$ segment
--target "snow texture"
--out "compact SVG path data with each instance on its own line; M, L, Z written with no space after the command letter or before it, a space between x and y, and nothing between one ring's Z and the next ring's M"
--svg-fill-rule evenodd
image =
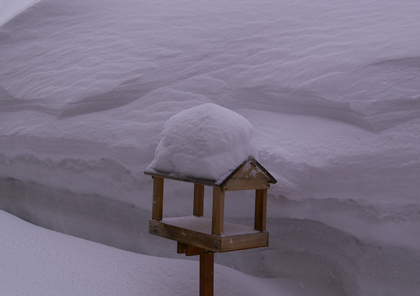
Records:
M142 255L120 250L58 233L35 226L4 212L0 210L0 234L2 238L0 243L1 266L0 271L1 295L30 295L34 296L57 295L69 295L110 296L123 295L128 296L195 295L199 295L199 262L193 261L166 259ZM275 281L252 277L226 267L215 265L215 295L244 295L248 296L267 295L278 295L278 293L289 293L300 288L297 283L285 281L286 288L279 288Z
M0 2L0 26L2 25L29 7L36 3L40 1L41 0L21 0L17 1L11 0L3 0L1 1Z
M270 247L215 256L218 263L255 276L273 278L281 296L288 279L298 286L293 295L373 296L394 295L417 296L420 289L420 182L420 37L420 2L416 0L391 1L263 0L170 1L106 0L99 1L69 0L16 1L0 0L0 208L34 223L59 231L124 249L155 256L179 258L171 242L148 234L147 224L152 204L152 179L142 173L154 159L163 126L174 115L187 109L207 103L217 104L244 116L254 127L253 140L259 161L278 182L269 189L267 229L270 233ZM28 253L21 261L17 255L7 262L18 268L14 279L25 278L19 285L7 286L11 295L44 287L53 295L88 294L90 290L67 293L51 282L33 285L39 278L38 254ZM165 184L164 218L187 216L192 214L192 189L188 183L168 180ZM254 196L247 192L229 192L226 197L225 220L246 225L252 224ZM40 243L44 238L20 237L15 232L0 242L0 253ZM72 261L58 261L70 277L84 272L85 265L72 265ZM205 216L211 212L211 191L205 190ZM169 295L185 295L184 290L171 282ZM232 272L260 288L262 280L253 280L241 273ZM144 283L138 289L149 292L150 284ZM97 284L79 286L95 290ZM94 271L100 277L100 268Z
M243 116L215 104L207 103L178 113L170 118L163 126L162 138L156 149L155 158L148 168L160 171L191 177L213 180L217 180L234 170L250 156L256 155L256 150L252 142L253 127Z

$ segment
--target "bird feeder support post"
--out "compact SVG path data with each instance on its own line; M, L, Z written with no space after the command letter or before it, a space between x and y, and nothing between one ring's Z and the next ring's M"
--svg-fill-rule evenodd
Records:
M209 253L200 254L200 296L214 296L214 252L207 252ZM217 187L213 187L213 198L212 221L212 234L214 235L221 236L224 230L224 215L225 193L222 189L216 186ZM202 206L204 195L204 185L202 189L195 184L194 193L194 215L198 216L200 214L202 217Z
M207 253L205 254L201 254L200 257L200 296L213 296L214 294L214 253Z

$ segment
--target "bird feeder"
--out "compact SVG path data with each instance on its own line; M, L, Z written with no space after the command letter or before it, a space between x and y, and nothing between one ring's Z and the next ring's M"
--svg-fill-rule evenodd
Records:
M266 230L267 196L267 189L273 184L277 182L269 172L257 161L253 157L249 157L222 181L210 180L178 175L171 172L165 172L149 169L143 173L153 177L153 199L152 218L149 222L149 233L165 238L177 241L177 252L189 256L200 255L200 296L213 296L213 289L214 253L220 253L269 246L269 234ZM163 218L163 203L164 179L170 179L187 182L194 183L193 216ZM225 191L255 190L255 208L254 227L250 227L224 222ZM204 209L204 190L205 186L213 187L213 203L211 219L203 217Z

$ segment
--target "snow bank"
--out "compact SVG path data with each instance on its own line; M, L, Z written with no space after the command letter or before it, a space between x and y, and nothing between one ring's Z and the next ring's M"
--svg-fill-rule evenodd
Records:
M328 295L312 291L308 283L322 281L339 295L418 295L419 269L403 267L410 263L419 266L419 260L403 256L409 252L418 258L420 245L418 231L420 224L419 144L420 140L420 41L418 37L420 1L344 1L313 0L276 1L270 0L158 1L113 0L95 1L43 0L0 27L0 205L33 221L42 221L56 230L79 233L89 229L89 238L94 240L99 225L105 227L107 219L120 225L117 229L132 229L141 222L125 227L131 213L125 209L134 205L146 214L151 208L151 179L141 173L153 161L160 138L159 130L171 116L190 107L209 102L222 105L247 118L255 128L254 138L259 159L279 182L269 190L268 211L271 249L225 255L220 262L256 275L300 277L308 295ZM191 198L181 182L166 182L165 215L172 216L190 214ZM253 200L253 196L233 192L225 201L235 209L226 213L226 219L239 218L245 222L253 219L244 202ZM324 226L324 235L317 249L313 243L320 232L310 231L315 224ZM12 16L5 3L17 8L22 1L0 2L3 15ZM121 236L110 237L126 247L134 244L128 233L124 242ZM292 226L289 239L285 240L282 224ZM155 254L166 256L174 252L169 247L164 254L161 246ZM153 240L146 235L140 238L146 248ZM311 269L305 265L307 258L311 258ZM84 207L88 194L93 201ZM210 195L205 208L211 208ZM349 239L355 248L347 249ZM48 206L51 199L55 201L55 207ZM316 278L321 265L323 272ZM261 256L271 251L273 256ZM344 238L337 244L337 236Z
M0 256L1 260L0 281L2 295L27 295L36 296L53 295L57 296L68 295L107 295L111 296L122 295L128 296L133 295L161 296L166 295L177 296L198 295L199 283L199 266L197 261L177 260L152 257L128 252L48 230L35 226L2 211L0 211ZM277 280L268 280L256 278L219 265L215 265L215 295L244 295L248 296L267 295L290 295L291 291L300 289L298 282L288 281L287 288L281 288Z
M41 0L0 0L0 26L8 21L29 7L40 1Z
M211 103L207 103L178 113L170 118L164 125L162 133L162 138L156 149L155 158L147 170L154 170L173 173L191 177L215 180L219 179L235 169L250 156L256 156L256 150L252 142L253 127L247 119L240 115L223 107Z

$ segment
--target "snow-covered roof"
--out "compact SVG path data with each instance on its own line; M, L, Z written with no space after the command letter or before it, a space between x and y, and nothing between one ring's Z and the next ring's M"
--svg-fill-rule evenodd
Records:
M158 171L153 169L148 168L145 172L146 175L156 176L166 178L183 181L196 183L211 186L217 186L226 190L237 190L260 189L265 189L270 187L270 183L275 184L277 181L260 163L251 156L249 156L245 161L234 170L217 180L202 179L169 172Z
M207 103L180 112L171 117L163 126L162 137L156 149L155 158L146 171L150 173L163 172L171 176L180 176L190 178L210 180L219 184L250 156L254 157L257 153L252 141L253 127L249 121L237 113L213 103Z

